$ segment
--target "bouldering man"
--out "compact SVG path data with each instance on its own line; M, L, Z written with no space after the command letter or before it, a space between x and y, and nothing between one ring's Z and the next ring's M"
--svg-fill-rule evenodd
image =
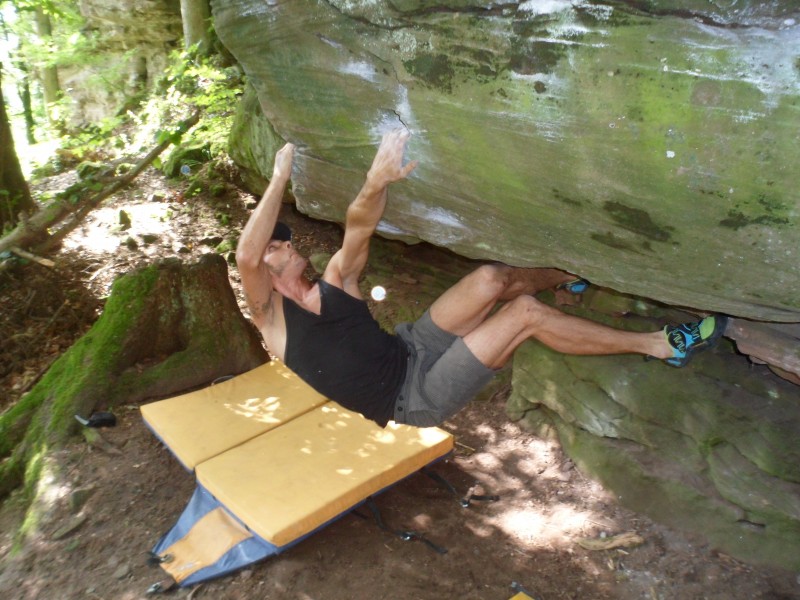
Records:
M311 282L304 274L308 260L295 251L288 226L277 221L284 189L290 178L295 147L289 142L276 154L273 176L261 200L244 227L235 255L251 316L270 351L320 393L384 426L390 420L417 426L437 425L461 409L484 387L523 341L533 338L555 350L568 354L597 355L636 353L660 359L673 366L683 367L697 351L711 347L723 333L728 319L718 315L648 333L622 331L564 313L536 299L534 294L547 289L578 291L588 283L568 273L552 268L515 268L500 264L483 264L440 296L417 322L397 325L394 334L384 331L370 313L357 284L367 262L370 240L386 208L389 185L407 177L417 166L416 160L404 164L403 155L410 133L400 128L384 135L360 192L347 209L342 246L328 263L321 278Z

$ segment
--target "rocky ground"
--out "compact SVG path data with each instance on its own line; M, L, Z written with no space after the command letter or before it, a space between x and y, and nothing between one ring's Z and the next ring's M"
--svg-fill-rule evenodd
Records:
M476 401L444 427L456 435L457 452L435 469L465 494L470 488L500 496L498 502L476 503L464 510L439 484L421 474L403 481L377 499L386 522L393 527L418 531L449 552L438 554L420 542L405 542L382 530L365 514L350 514L281 555L224 578L171 593L175 598L339 600L374 597L404 599L507 599L523 588L535 599L800 599L799 574L745 564L721 553L691 534L666 528L624 509L611 494L576 470L557 444L537 438L510 421L503 408L508 389L500 384L491 397ZM190 497L195 481L144 426L136 405L117 409L118 425L102 431L110 445L102 451L77 439L55 454L63 478L48 483L50 509L31 537L15 547L14 535L22 515L14 496L0 510L0 597L11 599L139 599L162 576L158 568L146 566L147 552L172 525ZM92 325L116 275L168 255L190 260L203 252L224 251L247 217L251 197L232 187L216 197L184 198L182 182L168 182L150 170L131 188L94 213L66 242L53 268L33 264L0 272L0 385L3 409L32 387L52 361ZM338 226L308 220L286 206L284 218L294 226L298 248L307 253L331 251L341 238ZM419 279L399 272L384 286L392 291L380 310L392 312L419 298ZM419 261L450 263L455 257L421 246L408 252L418 252ZM623 533L632 544L602 550ZM231 284L241 299L235 268L230 268ZM62 178L39 184L56 188L66 186Z

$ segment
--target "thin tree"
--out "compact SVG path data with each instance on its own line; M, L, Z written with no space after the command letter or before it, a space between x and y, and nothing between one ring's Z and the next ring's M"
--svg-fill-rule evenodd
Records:
M17 88L20 100L22 104L24 119L25 117L27 139L29 144L35 144L35 123L33 115L29 70L26 63L21 60L16 60L15 65L19 73ZM10 45L13 40L7 23L1 11L0 14L0 29L6 45Z
M51 108L58 101L61 95L61 91L57 67L53 65L42 67L40 74L42 87L46 108L46 112L51 125L55 125ZM37 33L43 43L47 45L51 43L53 34L52 25L49 13L45 11L42 5L37 4L35 7L35 20Z
M208 0L181 0L181 10L184 39L184 45L187 50L193 46L197 45L199 55L206 55L211 49L212 37L210 31L210 19L211 15L210 6Z
M17 224L23 212L32 213L36 207L32 199L28 185L23 175L15 148L13 137L2 91L2 64L0 64L0 232Z
M22 104L23 116L25 121L27 141L29 145L37 144L35 135L36 123L34 116L29 71L27 64L23 61L18 61L16 66L21 75L17 85L19 97Z

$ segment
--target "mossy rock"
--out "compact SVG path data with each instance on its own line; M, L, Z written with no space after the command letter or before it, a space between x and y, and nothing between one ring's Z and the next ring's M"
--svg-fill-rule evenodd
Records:
M212 159L208 144L197 142L190 142L178 146L173 149L167 158L162 164L161 169L163 173L169 177L176 177L182 174L187 175L196 173L199 167Z
M132 404L151 398L163 397L207 383L221 376L241 373L264 362L268 358L256 331L240 312L229 283L224 258L209 253L190 266L173 258L135 271L116 279L102 315L91 329L55 361L39 383L17 403L0 416L0 457L4 458L0 472L0 497L17 487L24 479L29 490L35 481L49 450L55 448L80 427L73 415L88 415L99 409L108 410L121 403Z
M800 218L793 165L800 162L797 127L800 75L794 57L800 54L800 27L795 0L712 2L697 0L610 3L536 2L527 10L508 10L476 0L432 4L418 0L284 3L278 11L264 11L260 0L214 3L215 31L247 72L249 89L232 136L232 156L249 171L268 178L279 138L297 145L291 188L300 212L339 223L362 184L383 133L395 127L412 131L406 158L420 162L411 176L394 186L378 233L392 238L424 240L466 256L528 267L557 267L581 275L596 284L671 305L771 322L800 322L796 281L800 278Z
M252 85L248 83L241 100L237 106L236 113L229 137L229 153L239 168L245 187L251 192L258 195L263 193L272 174L274 157L276 153L285 142L276 132L264 115L259 99Z
M796 442L800 424L800 406L797 402L797 387L761 367L755 375L753 366L725 340L714 349L697 355L687 367L677 370L659 362L646 362L636 355L583 357L559 354L532 340L519 348L514 357L513 393L508 402L508 414L540 434L558 437L566 452L586 473L598 479L626 505L661 522L701 534L724 551L745 560L795 569L800 567L800 450ZM628 313L624 317L594 312L598 307L617 307L620 303L587 299L586 305L570 311L621 328L655 330L663 324L647 307L642 314Z

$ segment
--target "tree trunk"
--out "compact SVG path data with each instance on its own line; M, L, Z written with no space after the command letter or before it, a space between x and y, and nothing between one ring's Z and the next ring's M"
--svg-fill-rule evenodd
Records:
M54 65L49 67L44 67L41 71L41 80L46 108L46 112L51 125L56 125L53 122L51 105L58 101L60 97L60 86L57 69ZM35 17L37 33L45 45L50 44L52 36L52 26L49 15L45 12L41 6L37 6L35 10Z
M241 373L263 363L268 358L255 330L240 312L228 281L226 262L217 254L208 254L194 264L186 265L177 260L167 260L120 277L114 284L103 314L90 331L57 360L37 385L17 403L0 416L0 499L23 483L28 493L33 490L44 451L56 447L69 435L77 432L80 426L73 415L89 416L96 410L112 410L116 405L136 403L146 399L164 397L208 383L221 376Z
M211 14L208 0L181 0L181 10L184 39L184 45L187 50L198 43L198 54L203 55L208 53L211 47L211 35L209 30Z
M24 62L20 62L17 66L22 74L21 80L18 85L19 94L23 110L24 120L25 118L27 140L28 144L32 145L36 144L35 129L36 124L33 113L32 94L31 96L29 70L27 66Z
M36 207L32 200L28 186L23 175L15 149L13 138L2 92L2 68L0 64L0 231L17 224L21 211L31 212L35 211Z

